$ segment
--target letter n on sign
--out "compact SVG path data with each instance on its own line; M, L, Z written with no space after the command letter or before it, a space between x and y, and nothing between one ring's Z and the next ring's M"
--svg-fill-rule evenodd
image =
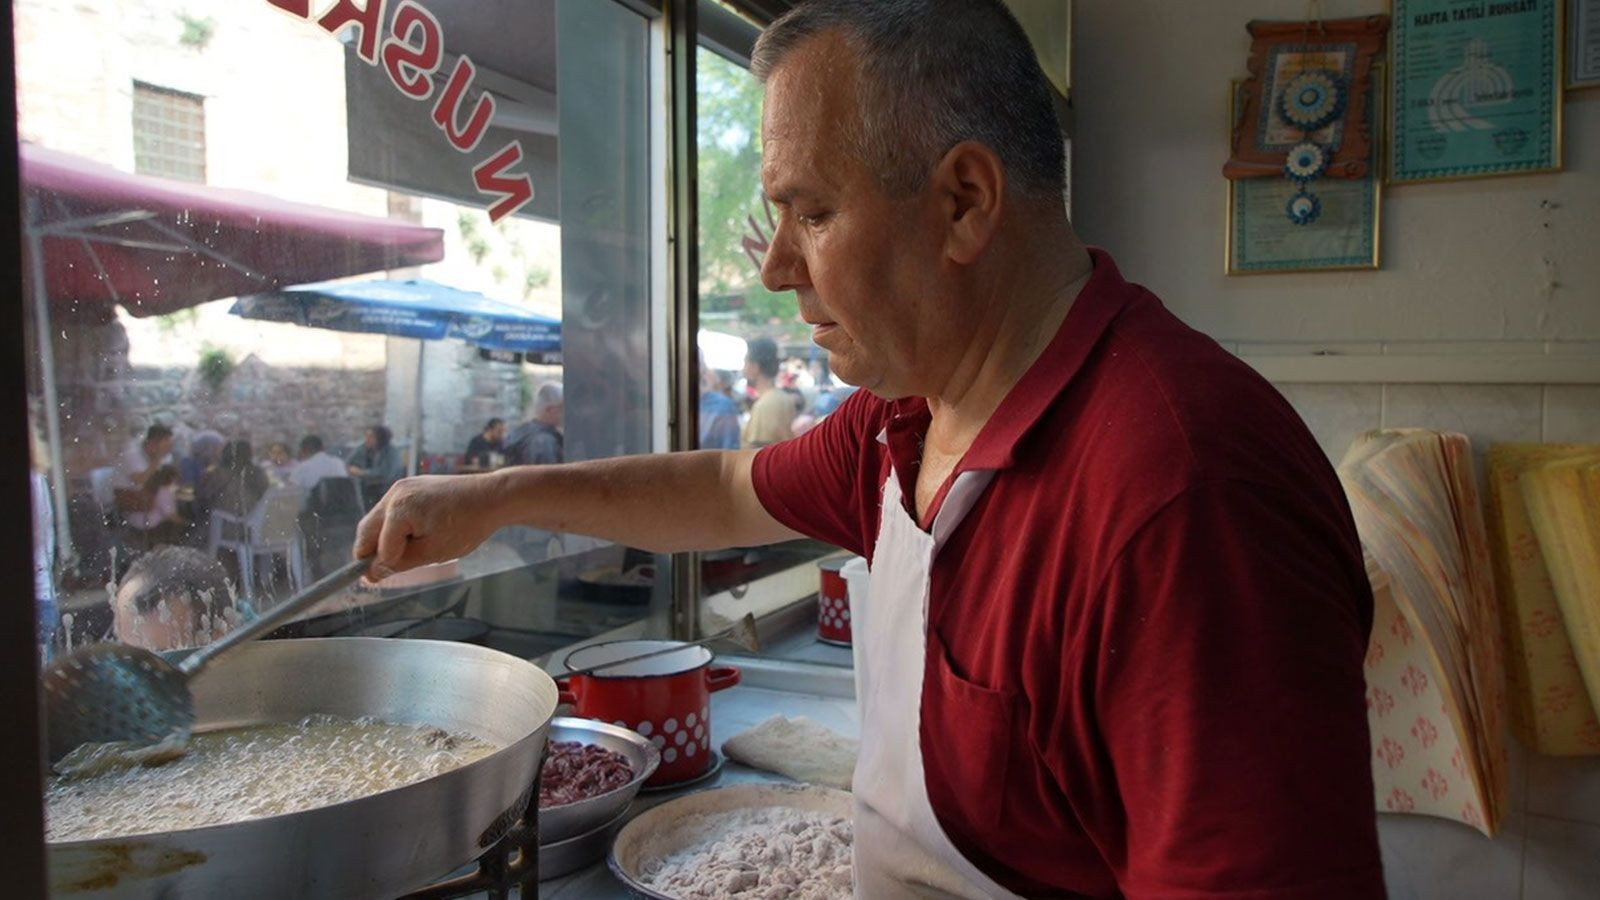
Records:
M531 179L527 174L505 175L505 171L520 162L524 155L519 141L512 141L496 155L473 168L474 182L481 193L503 195L489 210L490 222L495 222L513 213L534 199L534 189Z

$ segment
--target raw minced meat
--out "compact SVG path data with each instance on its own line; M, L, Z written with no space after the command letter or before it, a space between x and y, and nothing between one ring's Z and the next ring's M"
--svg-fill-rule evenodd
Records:
M551 742L540 780L539 807L546 808L560 806L597 796L624 786L633 778L634 773L627 759L620 754L602 747L575 742Z

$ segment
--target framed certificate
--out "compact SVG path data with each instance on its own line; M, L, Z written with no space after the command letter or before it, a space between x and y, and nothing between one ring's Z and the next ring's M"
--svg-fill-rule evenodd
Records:
M1294 224L1286 214L1286 207L1301 187L1285 177L1228 180L1225 273L1235 275L1367 269L1380 267L1381 195L1382 100L1383 66L1374 65L1371 86L1372 101L1367 107L1375 132L1366 176L1354 179L1322 178L1310 183L1321 204L1319 216L1309 224ZM1247 109L1246 82L1235 80L1230 91L1229 132L1235 132Z
M1570 89L1600 87L1600 0L1568 0L1566 26L1568 38L1567 45L1567 74L1566 86Z
M1394 16L1391 30L1390 183L1433 181L1552 171L1561 167L1562 66L1562 0L1484 0L1467 4L1457 0L1392 0Z

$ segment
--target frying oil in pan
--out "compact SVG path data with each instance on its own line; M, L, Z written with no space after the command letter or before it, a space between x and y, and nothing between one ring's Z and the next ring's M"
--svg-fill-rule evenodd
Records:
M426 726L387 723L368 717L356 719L318 715L300 721L212 731L192 736L185 754L157 766L94 765L92 760L66 760L74 774L53 777L46 790L47 838L53 842L91 840L189 829L296 812L339 803L417 782L472 763L501 748L474 736Z

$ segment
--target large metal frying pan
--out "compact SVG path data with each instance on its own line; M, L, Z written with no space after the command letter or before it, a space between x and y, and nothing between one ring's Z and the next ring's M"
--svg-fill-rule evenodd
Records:
M445 642L351 637L271 641L240 646L221 664L195 679L196 731L295 720L317 713L424 724L471 733L503 746L498 752L462 768L408 786L305 812L157 835L50 844L49 858L53 897L287 897L390 898L425 885L474 860L498 840L527 807L558 693L547 673L525 660L481 647Z

